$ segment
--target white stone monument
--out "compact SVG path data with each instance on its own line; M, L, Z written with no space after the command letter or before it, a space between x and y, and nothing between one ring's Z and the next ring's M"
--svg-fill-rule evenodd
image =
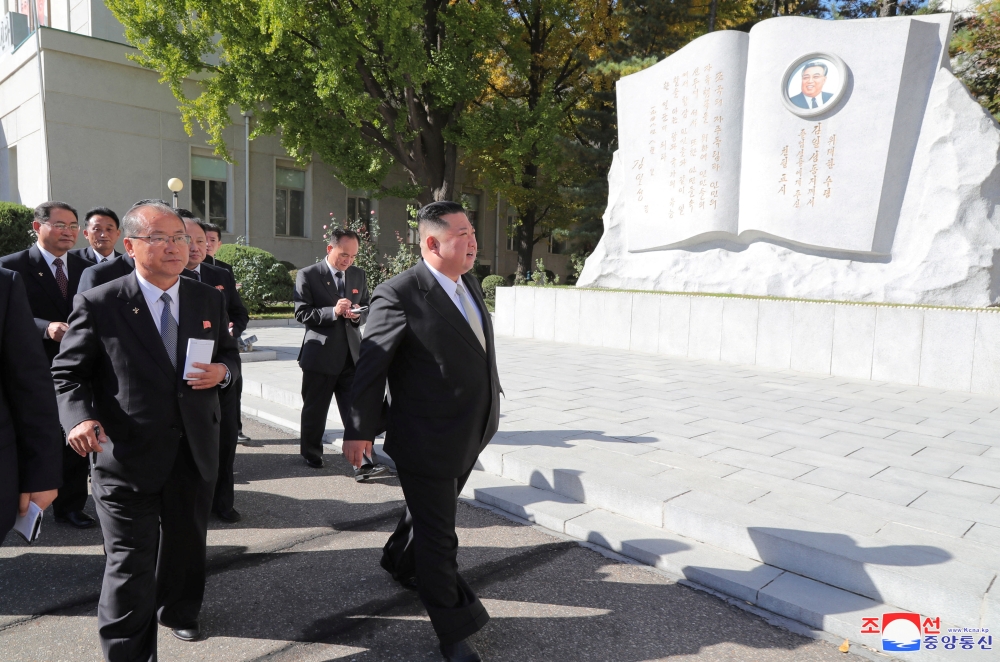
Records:
M789 17L766 20L746 33L724 31L705 35L651 68L622 79L618 85L620 147L612 166L604 236L583 270L579 286L684 292L727 293L864 302L986 306L1000 298L1000 168L1000 128L950 72L947 46L951 31L951 13L913 17L836 21Z

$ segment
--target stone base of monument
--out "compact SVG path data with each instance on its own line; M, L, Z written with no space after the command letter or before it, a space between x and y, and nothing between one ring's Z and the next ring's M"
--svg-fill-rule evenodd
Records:
M527 287L497 288L495 332L499 335L647 352L687 358L741 364L1000 396L1000 309L958 309L910 306L806 301L689 294L646 293L566 288Z
M273 350L255 350L251 352L240 352L240 358L242 363L269 361L276 360L277 356L277 352Z

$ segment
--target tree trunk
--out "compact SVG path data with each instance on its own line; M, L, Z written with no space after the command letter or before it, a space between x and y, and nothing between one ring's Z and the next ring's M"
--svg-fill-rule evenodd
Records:
M517 267L515 277L515 282L521 282L525 279L528 272L533 270L532 260L534 244L534 236L537 211L533 205L523 211L519 210L520 222L517 233Z
M897 0L881 0L879 15L881 17L891 17L897 15Z
M708 22L708 32L712 32L715 30L715 26L717 10L717 6L718 0L710 0L710 6Z

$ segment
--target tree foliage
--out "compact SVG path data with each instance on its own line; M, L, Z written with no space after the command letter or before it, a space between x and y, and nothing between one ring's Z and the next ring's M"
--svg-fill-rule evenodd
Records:
M223 132L232 122L232 107L254 112L254 136L279 132L285 150L303 162L317 153L347 187L371 190L376 195L415 197L422 203L453 197L460 121L471 100L479 95L487 80L486 54L495 39L499 18L499 0L106 0L109 8L124 25L127 39L140 49L136 61L160 73L178 100L189 133L196 123L206 130L220 155L227 155ZM408 183L392 186L387 183L394 163L408 174ZM185 81L201 73L197 94L189 96Z
M272 254L259 248L233 244L226 244L219 247L215 257L232 265L235 279L239 285L241 298L250 312L255 313L264 312L267 303L291 301L294 282L287 268L276 260Z
M5 255L27 249L36 241L32 227L33 210L26 206L10 202L0 202L0 255Z
M971 94L996 118L1000 121L1000 0L993 0L977 5L975 13L958 20L955 35L951 43L951 53L954 59L954 73L968 88Z

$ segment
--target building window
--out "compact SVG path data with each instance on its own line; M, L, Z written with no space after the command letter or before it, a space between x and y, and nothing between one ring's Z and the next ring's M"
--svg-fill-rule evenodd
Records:
M562 254L564 247L564 242L557 239L551 234L548 241L548 253L553 254Z
M364 223L365 229L370 231L370 223L372 207L370 198L366 192L362 191L352 191L348 193L347 206L347 218L349 222L361 221Z
M282 236L305 237L305 171L283 167L276 167L275 176L276 185L275 194L275 235Z
M506 240L506 246L508 251L515 251L515 223L517 216L517 210L509 207L507 211L506 230L507 239Z
M480 194L462 194L461 198L461 202L466 211L466 215L478 235L480 231L479 220Z
M191 155L191 189L193 212L201 219L218 225L223 228L228 228L228 213L227 207L228 195L228 164L220 158Z

